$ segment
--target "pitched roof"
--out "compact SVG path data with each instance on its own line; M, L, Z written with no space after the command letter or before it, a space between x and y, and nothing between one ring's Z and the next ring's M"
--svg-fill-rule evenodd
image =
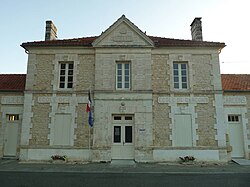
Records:
M0 74L0 91L24 91L25 89L26 74Z
M92 44L93 47L97 47L101 42L101 41L109 35L110 35L111 32L116 29L121 25L124 24L126 25L142 39L147 43L147 46L153 47L154 45L153 41L145 34L147 33L142 32L138 27L123 15L107 29L98 37L96 39ZM125 35L127 31L122 29L122 33L123 32L125 31ZM136 40L134 44L136 45L137 41L136 43ZM121 30L120 31L121 33Z
M40 41L26 42L21 44L21 45L26 51L30 47L54 47L59 46L63 47L70 46L95 47L97 43L101 41L112 29L116 28L119 24L124 23L128 25L151 45L157 47L215 47L219 49L220 50L226 46L225 43L213 42L203 41L185 40L173 39L161 37L149 36L145 34L147 33L142 32L135 24L125 17L125 15L122 15L121 17L102 33L101 35L97 36L79 38L67 39L54 40Z
M250 91L250 74L222 74L221 76L222 82L222 86L224 91Z
M148 36L153 42L156 48L157 47L216 47L220 49L224 48L226 46L225 43L215 42L202 41L186 40L175 39L159 37L152 36ZM57 40L43 41L38 41L22 43L21 46L26 50L30 47L45 47L66 46L77 46L88 47L92 47L92 43L100 36L93 36L91 37L76 38L70 39Z

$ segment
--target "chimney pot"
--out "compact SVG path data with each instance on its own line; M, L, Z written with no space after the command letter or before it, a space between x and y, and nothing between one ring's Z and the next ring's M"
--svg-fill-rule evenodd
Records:
M203 41L202 30L202 26L201 17L196 17L193 21L190 26L191 26L191 30L192 40L199 41Z
M49 20L47 21L46 22L45 37L45 41L52 40L56 40L57 38L57 29L53 22Z

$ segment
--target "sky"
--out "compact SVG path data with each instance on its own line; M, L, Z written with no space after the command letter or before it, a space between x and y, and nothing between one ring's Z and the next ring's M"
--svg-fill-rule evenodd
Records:
M191 40L190 25L195 17L202 17L203 41L224 42L227 46L220 52L220 63L221 73L236 74L250 74L250 59L248 53L250 53L250 21L249 0L144 0L40 0L0 0L0 19L1 23L0 30L0 51L1 61L0 74L19 73L26 73L28 56L20 45L24 42L44 40L45 34L45 24L46 20L52 20L55 24L58 30L57 34L59 39L75 38L93 36L98 36L124 14L127 18L143 31L146 31L147 35L170 38Z

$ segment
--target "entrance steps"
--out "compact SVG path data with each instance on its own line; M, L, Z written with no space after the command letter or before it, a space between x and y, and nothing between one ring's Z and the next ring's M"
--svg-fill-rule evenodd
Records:
M250 160L246 159L232 159L232 161L240 165L245 165L250 166Z
M111 161L111 166L135 166L135 164L136 164L134 160L120 159L115 159Z
M3 155L2 160L16 160L19 159L15 156L4 156Z

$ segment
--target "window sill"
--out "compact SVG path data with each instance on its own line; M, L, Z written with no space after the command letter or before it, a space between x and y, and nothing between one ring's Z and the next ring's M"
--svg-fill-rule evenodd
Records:
M173 89L170 91L182 93L188 93L192 91L189 89Z

